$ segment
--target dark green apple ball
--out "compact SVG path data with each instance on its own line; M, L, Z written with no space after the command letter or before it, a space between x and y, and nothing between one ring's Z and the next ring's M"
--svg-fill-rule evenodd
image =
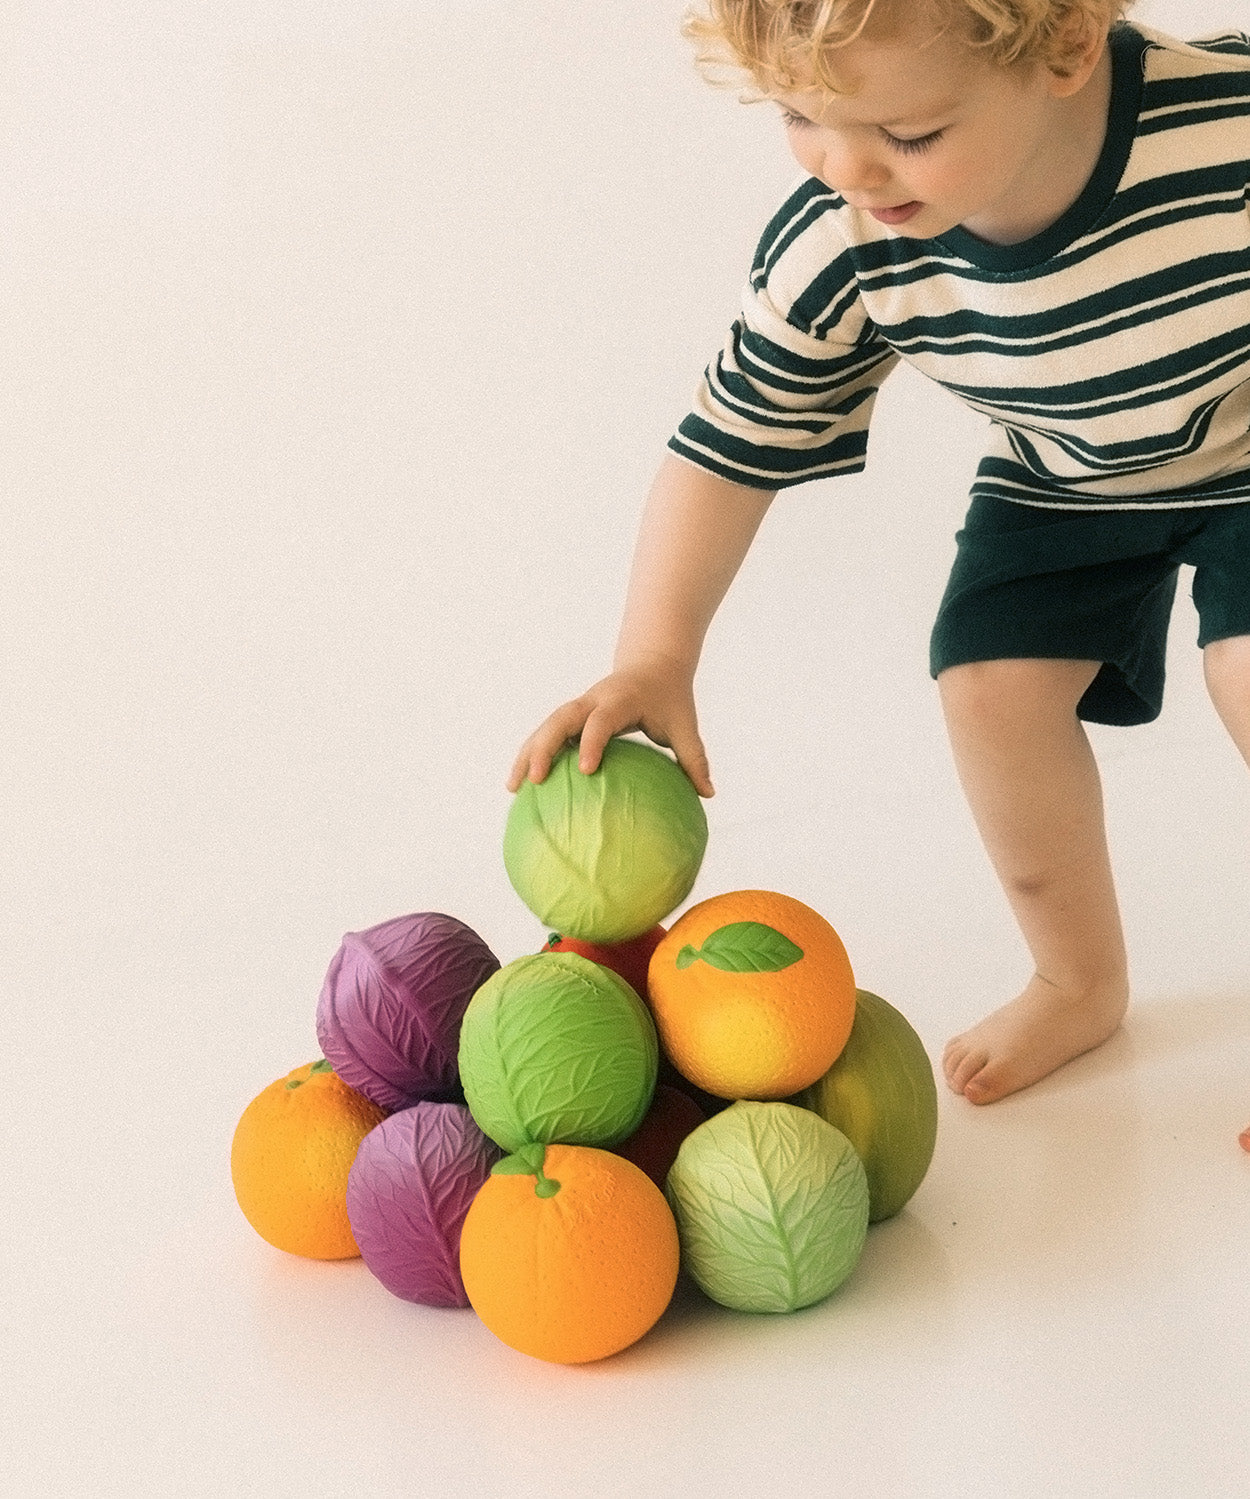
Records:
M568 937L601 944L622 943L643 934L670 914L691 892L708 841L706 817L699 797L687 775L670 756L642 742L617 738L608 742L599 769L587 775L578 769L576 748L562 750L542 783L523 782L510 808L504 836L504 865L515 891L541 922Z
M878 995L857 989L854 1024L848 1042L828 1073L790 1100L817 1113L851 1140L864 1165L869 1189L871 1223L897 1214L921 1185L933 1158L938 1130L938 1101L933 1069L921 1039L901 1012Z
M659 1044L649 1011L630 985L609 969L571 952L545 952L522 957L504 966L476 991L465 1013L460 1031L459 1070L467 1104L480 1130L510 1154L533 1142L608 1147L631 1136L645 1116L655 1089Z

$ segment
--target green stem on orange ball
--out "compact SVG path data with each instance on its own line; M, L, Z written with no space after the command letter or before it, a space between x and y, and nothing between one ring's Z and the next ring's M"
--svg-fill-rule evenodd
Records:
M551 1198L561 1190L561 1183L557 1180L547 1177L540 1167L536 1174L537 1178L535 1189L535 1195L540 1198Z
M310 1066L309 1076L333 1071L333 1067L325 1058L321 1058ZM297 1078L287 1082L286 1087L289 1090L299 1087L307 1080L303 1078Z
M544 1166L546 1147L542 1142L531 1142L521 1146L512 1154L504 1157L492 1167L491 1175L531 1175L536 1177L535 1194L541 1198L551 1198L561 1189L561 1182L545 1175Z

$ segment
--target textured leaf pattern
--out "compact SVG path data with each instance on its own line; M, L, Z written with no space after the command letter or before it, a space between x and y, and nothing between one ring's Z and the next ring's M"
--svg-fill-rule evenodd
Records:
M676 960L676 967L683 970L696 961L702 961L719 970L736 973L781 971L799 961L804 955L803 950L782 933L768 925L753 921L741 921L722 926L708 935L700 950L688 944L681 949Z
M545 1159L546 1145L536 1142L532 1144L523 1145L513 1154L507 1155L495 1163L491 1171L491 1175L536 1175L542 1168Z
M341 1078L385 1109L399 1111L423 1097L452 1095L457 1087L456 1056L461 1018L474 992L501 966L484 942L466 924L450 916L430 912L403 916L345 937L329 968L318 1003L316 1025L319 1043Z
M530 1141L610 1145L628 1136L641 1121L653 1093L658 1062L658 1046L651 1016L633 990L615 974L575 954L545 953L514 960L478 992L468 1009L461 1034L460 1069L468 1105L481 1128L508 1152Z
M393 1293L406 1299L436 1306L468 1306L458 1265L460 1234L469 1206L501 1152L478 1129L466 1107L457 1104L424 1102L390 1116L369 1133L361 1143L348 1179L347 1206L354 1237L370 1270Z
M743 1310L780 1312L807 1306L829 1294L852 1270L862 1250L867 1226L868 1196L863 1167L846 1137L812 1113L785 1103L738 1102L697 1129L684 1143L668 1179L667 1191L678 1222L685 1264L708 1295L724 1305Z
M707 825L703 808L686 775L667 754L635 741L615 738L607 744L599 772L587 776L578 769L575 749L560 753L543 783L524 782L513 801L506 824L503 851L505 869L516 892L542 922L565 933L596 942L611 943L626 940L650 928L680 904L690 892L706 847Z

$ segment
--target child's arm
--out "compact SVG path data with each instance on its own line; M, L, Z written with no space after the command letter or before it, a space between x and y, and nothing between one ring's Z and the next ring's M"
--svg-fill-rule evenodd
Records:
M670 747L702 796L713 795L706 756L697 727L693 682L706 631L747 552L774 494L728 481L667 454L654 483L640 526L623 619L611 674L551 714L521 747L507 784L514 792L526 777L541 782L562 745L580 735L579 768L587 774L596 768L611 736L640 729L656 742Z

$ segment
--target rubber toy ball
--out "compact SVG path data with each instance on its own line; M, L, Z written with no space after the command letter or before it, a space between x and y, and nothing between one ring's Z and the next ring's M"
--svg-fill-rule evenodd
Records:
M609 741L597 771L582 773L573 747L559 753L542 783L524 781L513 799L506 822L503 851L505 869L516 892L540 921L567 937L598 944L619 944L644 934L682 903L691 891L702 861L708 834L705 812L691 781L673 758L642 742L618 738Z
M508 1153L534 1142L610 1147L637 1130L652 1100L658 1069L658 1040L649 1011L633 989L614 972L576 954L547 952L523 956L504 966L477 991L466 1010L461 1030L459 1064L465 1098L479 1127Z
M683 1142L667 1177L666 1194L678 1225L683 1263L704 1292L721 1305L748 1312L790 1312L824 1299L848 1276L860 1258L868 1226L869 1196L863 1164L845 1135L814 1113L786 1102L738 1101L694 1130Z
M482 939L460 919L438 913L427 912L402 916L345 936L326 974L316 1012L316 1033L325 1056L342 1080L390 1113L427 1099L460 1100L457 1060L460 1024L472 995L501 965Z
M470 1205L502 1153L481 1133L464 1104L426 1101L389 1116L362 1140L348 1177L346 1207L354 1238L370 1271L392 1294L410 1301L436 1307L467 1307L469 1303L459 1269L460 1232Z

